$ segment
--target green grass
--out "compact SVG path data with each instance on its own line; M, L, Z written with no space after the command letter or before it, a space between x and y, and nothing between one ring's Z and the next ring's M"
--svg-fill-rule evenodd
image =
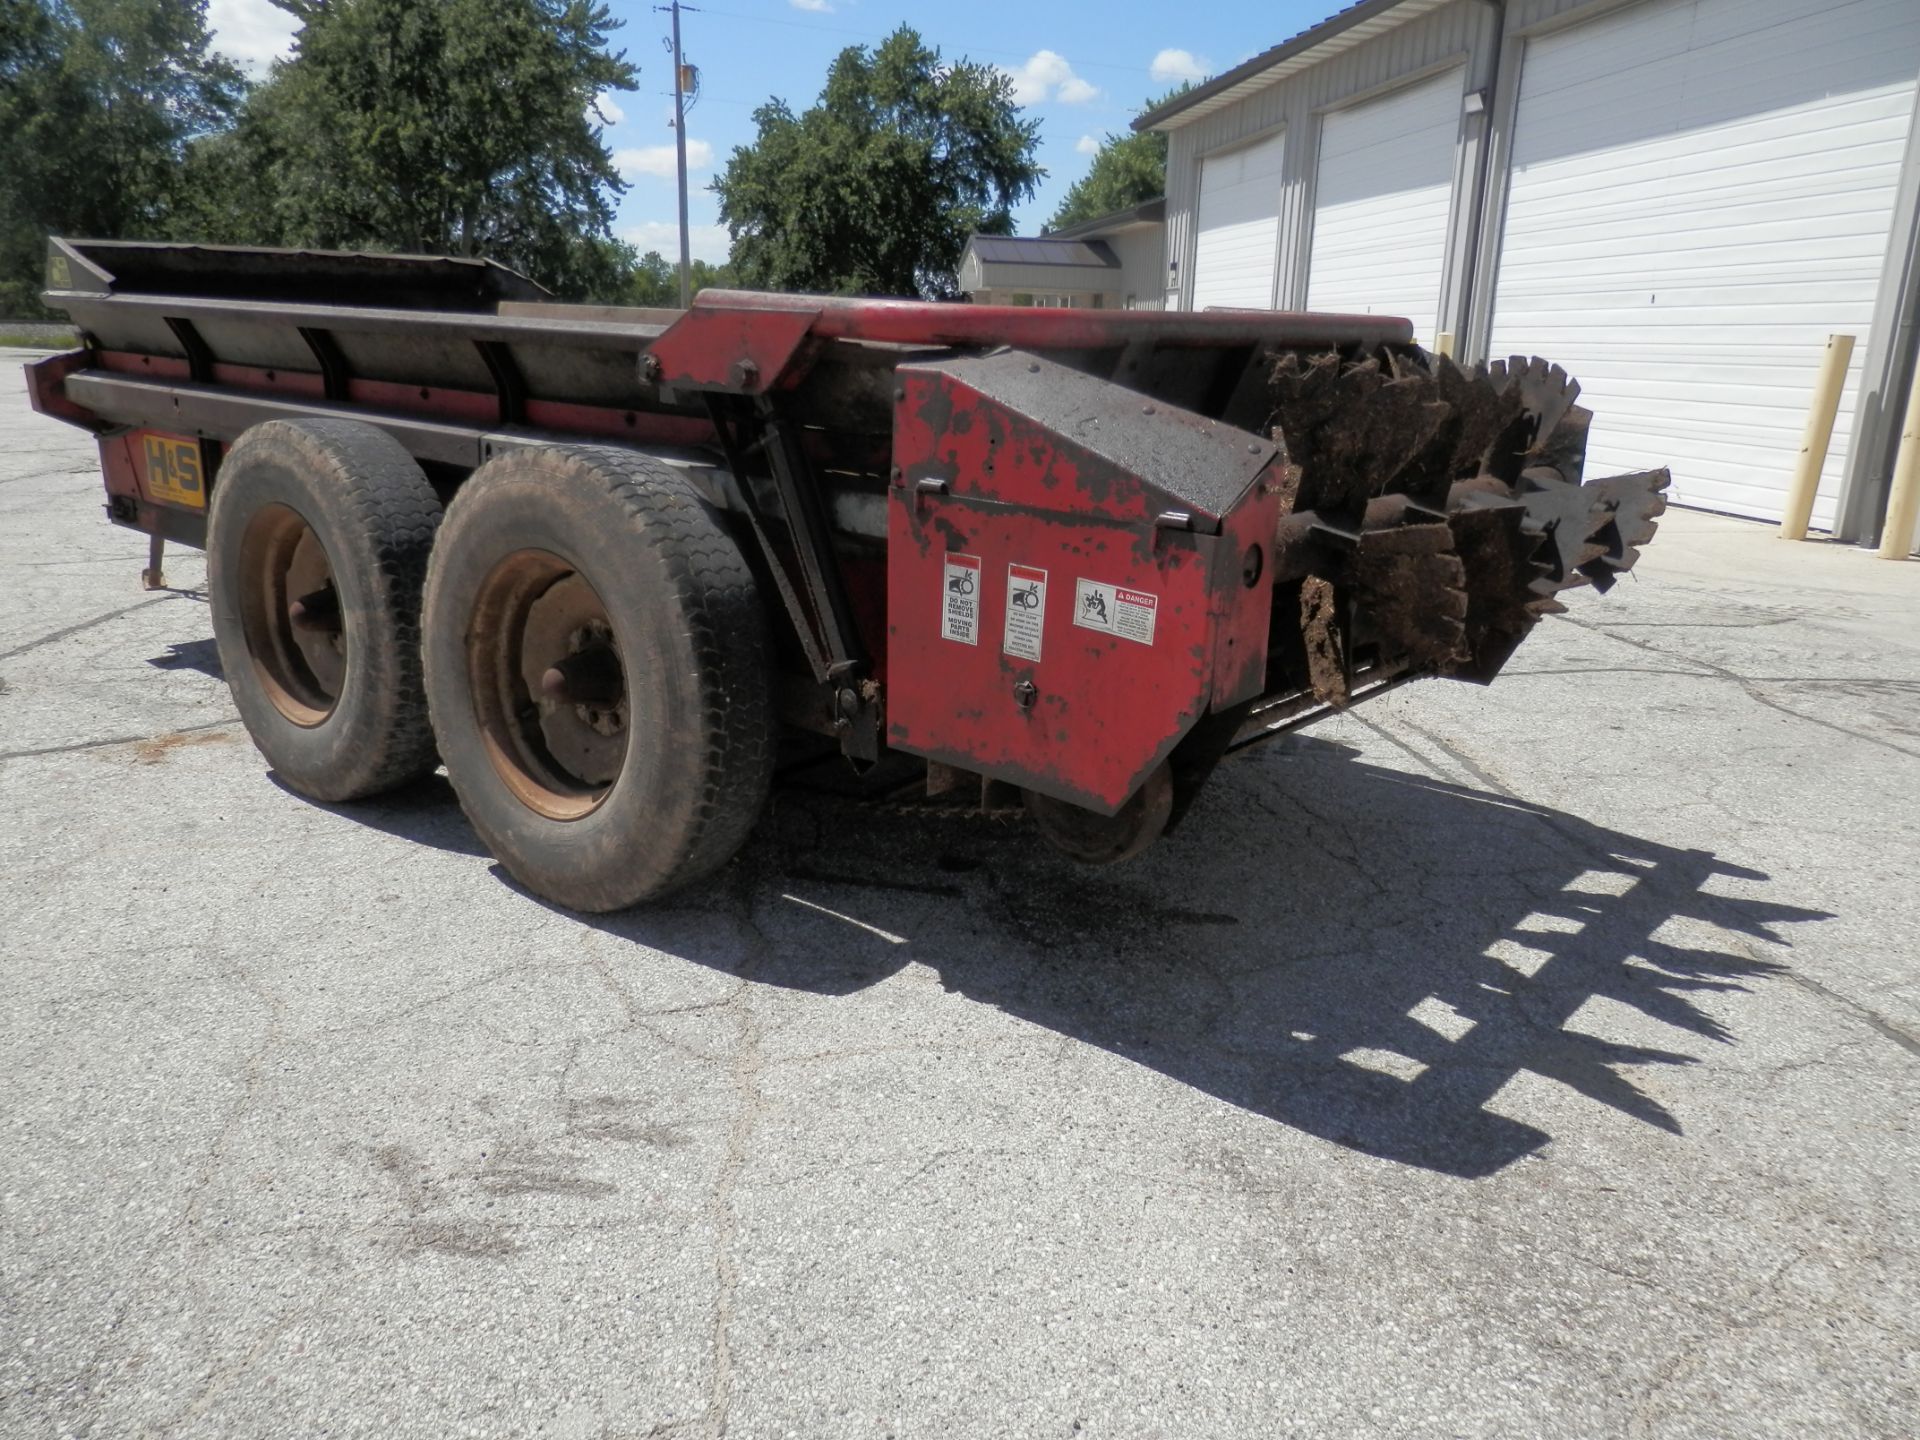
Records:
M0 323L0 348L64 349L73 347L78 341L78 333L69 327L55 324Z

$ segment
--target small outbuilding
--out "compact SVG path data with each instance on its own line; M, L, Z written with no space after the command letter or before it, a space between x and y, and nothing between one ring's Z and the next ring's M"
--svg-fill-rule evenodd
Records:
M959 286L977 303L1032 305L1077 308L1159 309L1162 303L1161 271L1165 200L1158 199L1037 237L972 235L964 249L959 270Z
M1829 333L1856 341L1813 520L1845 539L1872 539L1880 526L1920 326L1916 247L1920 240L1920 0L1364 0L1141 117L1138 127L1169 132L1164 302L1170 307L1251 306L1405 314L1428 346L1445 334L1460 359L1538 352L1576 374L1597 417L1589 449L1596 474L1670 464L1678 502L1740 515L1779 519Z

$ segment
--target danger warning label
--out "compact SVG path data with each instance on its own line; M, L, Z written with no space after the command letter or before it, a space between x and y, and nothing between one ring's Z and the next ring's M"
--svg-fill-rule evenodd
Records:
M1010 564L1008 570L1008 595L1003 636L1003 652L1008 655L1036 662L1041 659L1046 601L1047 570L1016 564Z
M969 645L979 644L979 585L982 563L980 557L950 552L945 556L941 636L946 639Z
M1074 625L1114 635L1148 646L1153 645L1159 597L1154 594L1085 579L1077 579L1073 621Z

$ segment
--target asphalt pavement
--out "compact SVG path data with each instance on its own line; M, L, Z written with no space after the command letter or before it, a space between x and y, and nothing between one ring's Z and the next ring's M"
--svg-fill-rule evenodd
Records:
M1543 625L1494 687L1416 685L1223 768L1178 834L1128 866L1088 872L1050 854L1023 824L893 812L851 792L831 767L789 775L749 849L712 883L663 907L583 920L518 892L480 849L442 778L366 806L316 806L275 785L235 718L212 639L198 555L170 552L167 591L141 591L142 540L106 523L91 439L28 412L14 354L0 370L0 1436L27 1437L1156 1437L1877 1436L1920 1432L1920 568L1714 516L1673 513L1635 578Z

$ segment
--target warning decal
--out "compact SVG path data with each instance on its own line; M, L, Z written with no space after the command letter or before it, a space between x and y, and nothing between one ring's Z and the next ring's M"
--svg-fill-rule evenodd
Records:
M1010 563L1008 570L1008 596L1003 637L1003 652L1008 655L1036 662L1040 661L1046 601L1047 570Z
M980 557L949 552L945 557L941 636L946 639L970 645L979 644L979 584L982 563Z
M1078 626L1114 635L1148 646L1153 645L1159 597L1154 594L1085 579L1077 579L1073 623Z

